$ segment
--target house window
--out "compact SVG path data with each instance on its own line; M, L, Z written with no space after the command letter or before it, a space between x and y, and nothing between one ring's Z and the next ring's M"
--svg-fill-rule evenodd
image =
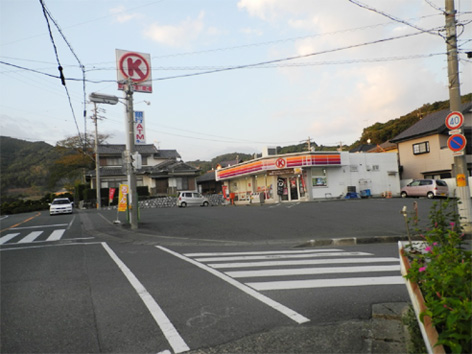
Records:
M108 157L106 160L106 166L122 166L123 164L123 159L121 158L116 158Z
M185 190L189 189L188 180L188 178L186 177L182 177L180 178L176 178L177 186L177 190Z
M430 151L429 146L429 142L421 142L423 143L413 144L413 154L416 155L420 154L429 153Z

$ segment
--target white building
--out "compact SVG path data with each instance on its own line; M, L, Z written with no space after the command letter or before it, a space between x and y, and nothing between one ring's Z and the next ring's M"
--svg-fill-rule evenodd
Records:
M400 192L400 182L398 170L398 157L396 153L364 153L332 152L302 152L282 155L271 155L265 154L260 158L248 161L216 171L216 180L224 182L225 189L237 204L259 201L261 197L268 203L273 203L289 201L307 201L316 199L335 198L344 197L354 192L367 196L397 196Z

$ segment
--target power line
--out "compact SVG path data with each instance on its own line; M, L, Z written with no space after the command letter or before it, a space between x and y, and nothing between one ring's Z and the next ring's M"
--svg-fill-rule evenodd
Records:
M153 79L152 81L160 81L172 79L203 75L216 73L225 71L229 71L248 68L253 67L264 65L272 64L304 58L330 53L336 52L344 50L356 48L369 45L382 43L398 39L406 38L422 34L421 32L418 32L409 34L366 42L327 50L301 55L289 57L266 61L255 63L239 65L230 67L194 73L173 76Z
M61 65L57 49L51 29L48 16L48 12L43 1L44 0L39 0L42 7L44 16L46 20L47 25L51 41L53 46L60 75L59 76L61 80L61 82L65 89L68 100L72 113L77 130L79 138L82 139L81 136L74 110L71 100L71 98L67 87L65 78L63 74L63 68Z
M45 11L49 17L56 27L65 42L73 55L77 61L81 69L82 73L82 80L83 102L83 108L84 128L84 134L86 131L86 87L85 68L78 57L71 45L65 36L63 32L58 24L55 20L50 12L47 8L43 3L42 0L40 0L43 6L43 11ZM79 133L79 138L80 136L80 131ZM56 55L57 57L57 52Z
M350 2L360 7L379 14L388 18L396 22L397 22L401 23L418 30L424 33L426 33L434 35L443 36L438 32L434 32L431 30L426 30L419 27L410 23L409 22L396 17L374 8L355 0L347 0Z

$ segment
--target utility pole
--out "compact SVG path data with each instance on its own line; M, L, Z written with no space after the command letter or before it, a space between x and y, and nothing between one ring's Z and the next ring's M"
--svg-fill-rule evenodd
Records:
M460 85L457 54L457 39L454 0L445 0L446 33L446 37L448 65L448 72L450 107L450 112L461 111L461 104ZM472 233L472 203L468 183L469 174L467 168L467 163L466 158L465 153L459 156L454 156L454 167L456 179L458 175L465 176L465 184L458 185L456 190L459 201L459 214L461 218L461 226L463 226L465 232ZM464 131L461 129L460 135Z
M136 183L136 178L132 164L132 158L135 152L134 137L134 119L133 96L133 87L131 78L128 78L125 92L127 103L127 141L126 162L126 166L128 178L129 190L128 197L129 195L129 212L131 229L138 229L138 199Z
M98 118L97 103L93 101L94 105L94 113L92 117L94 121L95 127L95 156L96 178L96 198L97 200L96 205L97 209L101 209L101 195L100 168L99 154L98 147L98 126L97 122Z
M98 124L97 126L98 114L97 103L116 105L118 103L118 99L116 96L112 96L98 93L91 93L89 96L90 101L94 104L94 114L92 118L95 124L95 151L96 181L96 185L97 209L101 209L101 193L100 189L101 185L100 178L100 167L98 147Z

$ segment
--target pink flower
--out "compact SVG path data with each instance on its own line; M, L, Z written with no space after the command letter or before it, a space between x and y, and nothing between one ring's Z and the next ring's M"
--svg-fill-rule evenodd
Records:
M428 252L432 252L432 246L429 246L425 248L425 251Z
M426 267L427 268L425 265L424 267L420 267L419 270L419 272L423 272L426 271Z
M455 225L455 223L454 222L450 222L451 229L453 229Z

